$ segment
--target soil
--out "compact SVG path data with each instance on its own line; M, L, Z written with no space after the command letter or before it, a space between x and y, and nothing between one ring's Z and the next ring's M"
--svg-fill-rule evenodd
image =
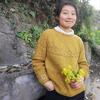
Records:
M100 57L99 56L94 54L93 52L92 54L92 58L90 68L89 76L86 83L86 100L100 100Z

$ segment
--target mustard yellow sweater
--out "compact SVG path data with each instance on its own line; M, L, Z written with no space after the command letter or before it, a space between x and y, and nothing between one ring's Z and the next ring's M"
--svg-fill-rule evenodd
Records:
M37 43L36 50L35 49L35 54L32 60L33 68L34 72L35 72L38 79L41 84L44 85L44 83L50 80L52 81L55 88L56 92L60 93L62 95L70 97L74 96L85 90L85 86L84 85L79 89L73 89L70 85L65 82L65 76L61 74L62 69L67 66L70 65L72 66L74 71L78 71L79 69L83 69L85 72L85 79L86 79L88 71L89 71L88 65L86 59L85 60L84 48L82 40L76 35L66 35L59 32L54 29L49 29L45 31L44 31L40 37Z

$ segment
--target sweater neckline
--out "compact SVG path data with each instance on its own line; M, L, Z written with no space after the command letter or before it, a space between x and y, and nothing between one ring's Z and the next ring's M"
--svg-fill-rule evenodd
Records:
M53 28L55 29L55 30L63 34L68 35L74 35L74 30L72 29L70 29L70 32L66 32L63 30L58 26L57 26Z
M70 35L66 34L64 34L58 31L53 28L53 29L57 34L66 36L71 37L75 36L73 35L75 34Z

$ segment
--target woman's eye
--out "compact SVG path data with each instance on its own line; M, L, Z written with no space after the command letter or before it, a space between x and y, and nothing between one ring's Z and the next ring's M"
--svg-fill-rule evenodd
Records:
M65 14L69 14L66 12L62 13Z
M74 13L72 13L72 15L77 15Z

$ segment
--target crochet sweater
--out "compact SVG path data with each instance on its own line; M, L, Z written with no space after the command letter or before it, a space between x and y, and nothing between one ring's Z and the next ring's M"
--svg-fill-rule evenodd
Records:
M45 31L41 34L41 35L37 43L36 49L35 50L35 54L33 58L32 59L33 69L39 81L43 86L44 84L44 83L50 80L53 82L54 87L56 91L57 92L62 95L70 97L74 96L80 93L85 90L85 85L84 85L79 89L73 89L69 84L65 82L65 77L61 72L63 68L69 65L71 65L73 69L73 70L77 72L79 69L83 69L85 72L85 79L86 79L89 69L85 56L84 50L84 46L82 41L81 38L76 35L68 35L62 34L54 29L49 29Z

